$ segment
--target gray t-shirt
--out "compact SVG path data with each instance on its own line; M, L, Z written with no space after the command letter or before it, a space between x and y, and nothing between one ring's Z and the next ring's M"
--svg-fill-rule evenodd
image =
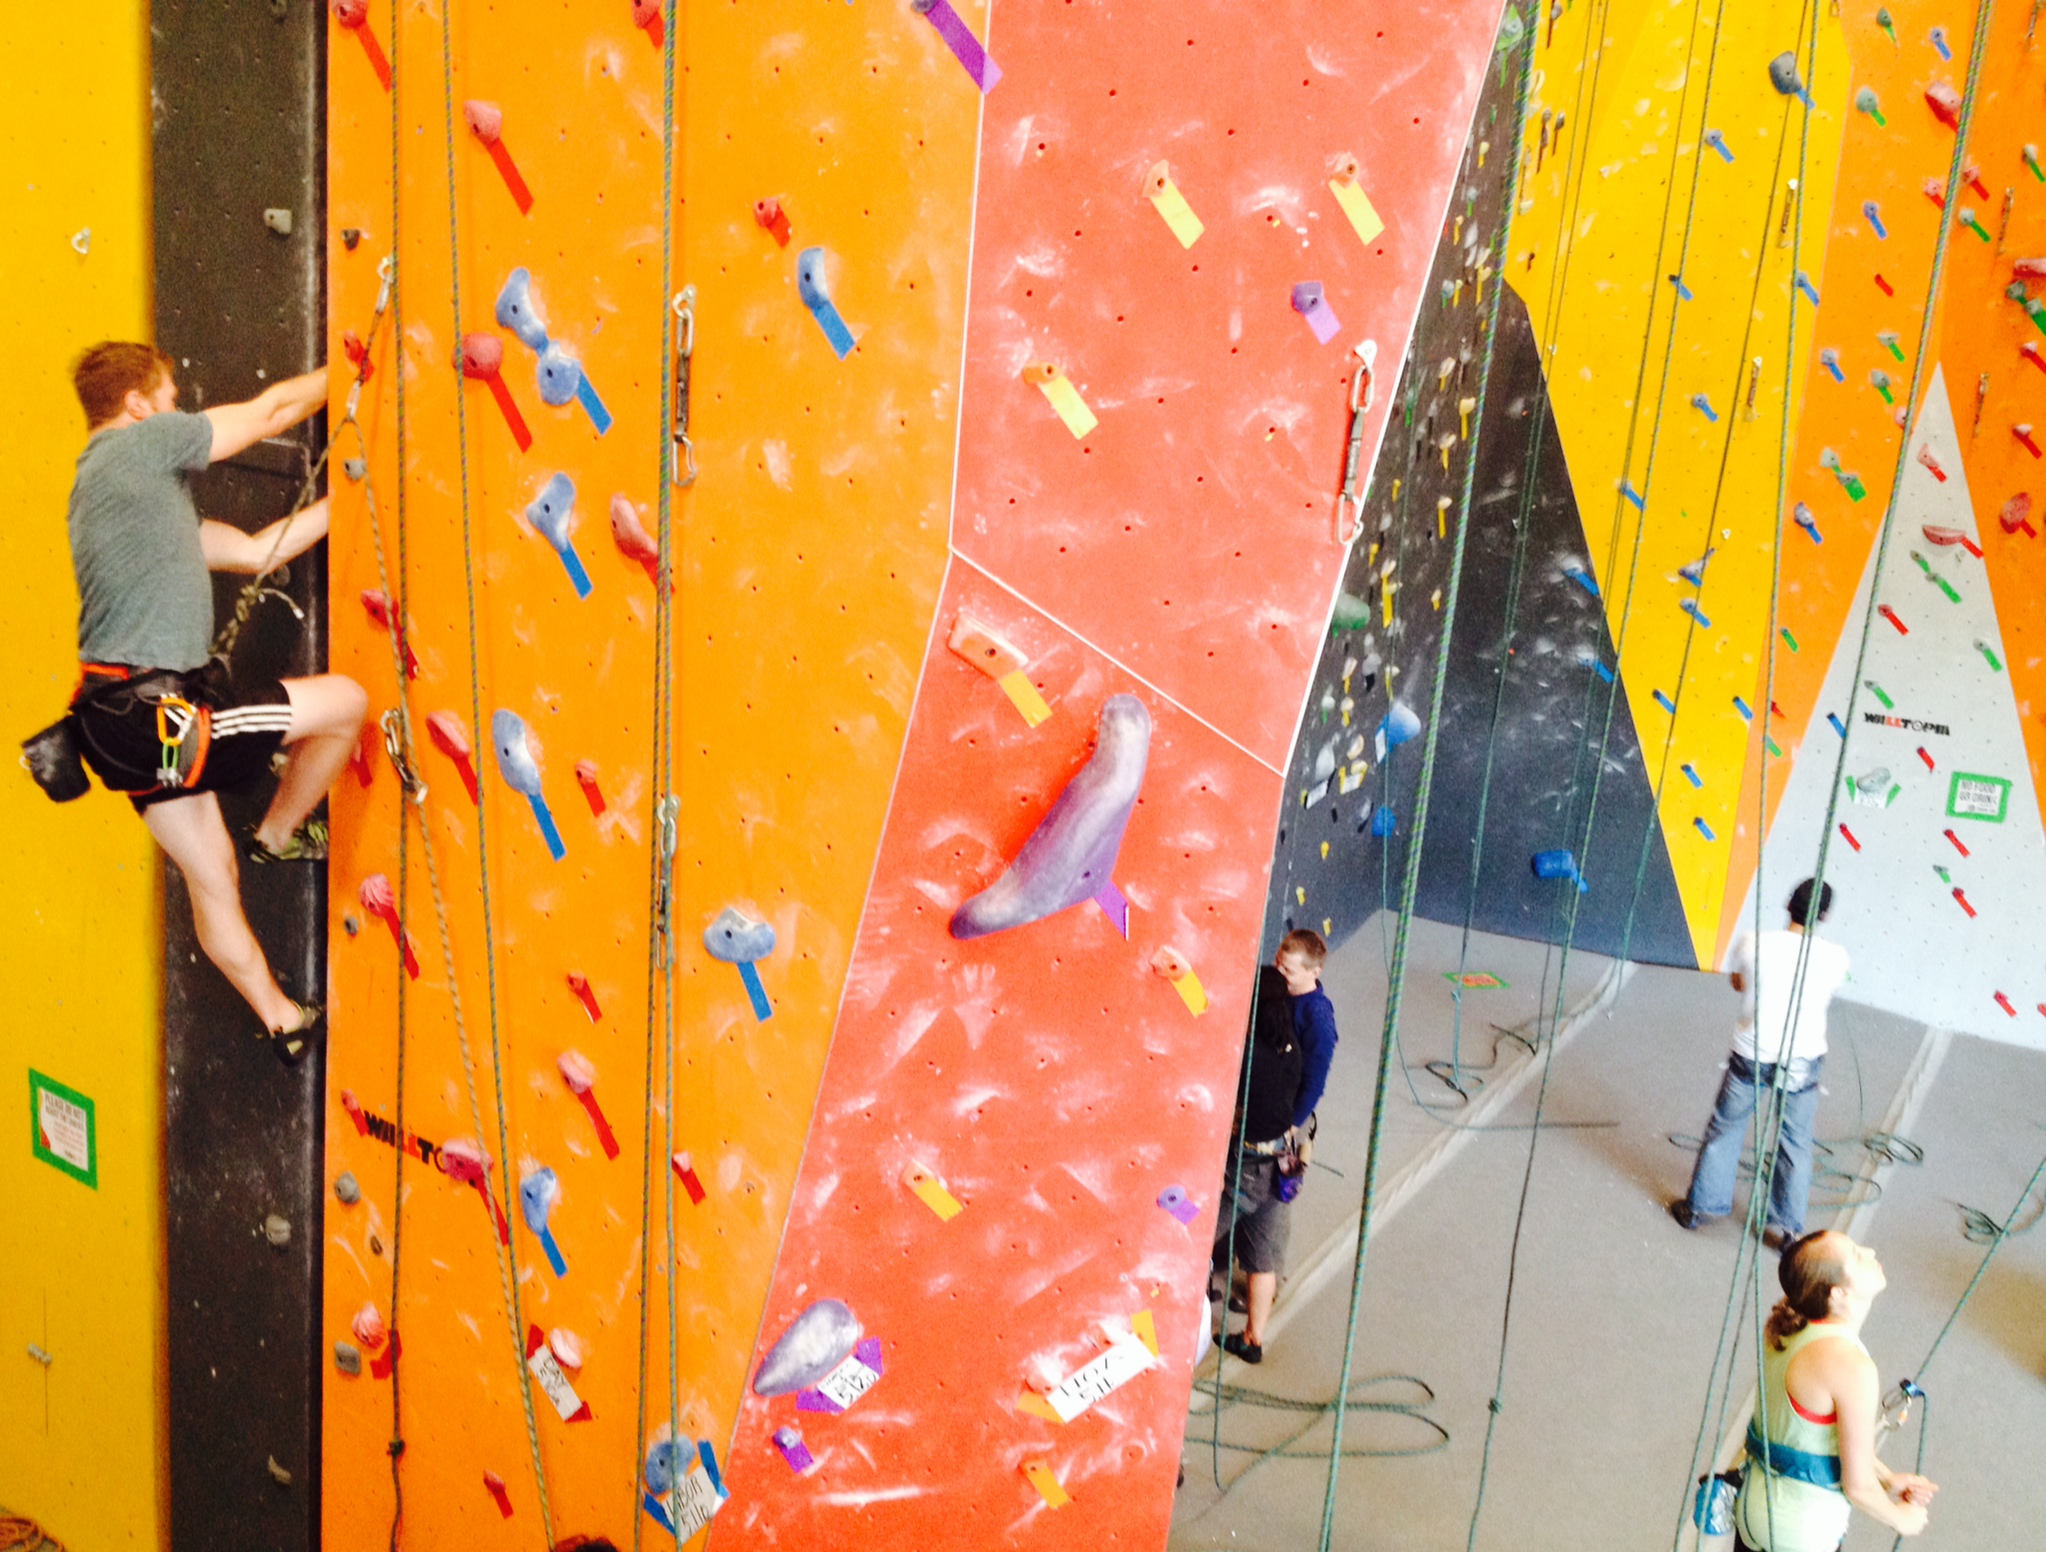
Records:
M213 629L213 593L187 476L209 466L213 425L204 414L164 412L132 425L93 434L78 459L68 512L69 537L81 602L79 649L81 661L187 671L206 663Z

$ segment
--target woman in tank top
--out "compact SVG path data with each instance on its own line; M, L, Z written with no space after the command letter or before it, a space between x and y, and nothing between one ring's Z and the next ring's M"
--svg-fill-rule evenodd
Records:
M1852 1509L1858 1509L1903 1536L1922 1532L1936 1486L1922 1476L1888 1470L1874 1453L1879 1398L1877 1371L1859 1337L1863 1322L1887 1280L1874 1252L1836 1231L1820 1231L1797 1238L1783 1250L1778 1277L1784 1292L1766 1323L1763 1393L1747 1438L1748 1466L1734 1514L1741 1552L1835 1552L1844 1538Z

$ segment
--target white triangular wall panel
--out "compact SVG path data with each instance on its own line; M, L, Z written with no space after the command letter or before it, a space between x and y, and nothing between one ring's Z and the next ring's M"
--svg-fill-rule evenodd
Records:
M1842 996L1936 1026L2046 1049L2046 838L2004 654L1984 561L1961 544L1932 544L1924 528L1956 529L1980 548L1944 374L1936 369L1915 429L1879 599L1907 630L1876 613L1843 772L1826 877L1835 888L1834 912L1820 934L1848 947L1854 965ZM1790 890L1813 871L1841 742L1828 717L1844 720L1874 568L1873 548L1812 725L1807 731L1741 918L1741 931L1753 924L1757 888L1765 927L1781 927ZM2000 804L2001 820L1949 811L1987 805ZM1943 483L1916 455L1926 448L1947 476ZM1787 545L1810 542L1786 523ZM1989 779L1955 788L1956 774Z

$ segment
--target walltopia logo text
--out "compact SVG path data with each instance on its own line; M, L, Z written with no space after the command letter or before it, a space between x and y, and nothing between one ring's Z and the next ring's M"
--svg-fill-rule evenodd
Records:
M1945 724L1917 719L1883 715L1878 713L1864 712L1865 723L1943 736L1950 736L1950 727Z

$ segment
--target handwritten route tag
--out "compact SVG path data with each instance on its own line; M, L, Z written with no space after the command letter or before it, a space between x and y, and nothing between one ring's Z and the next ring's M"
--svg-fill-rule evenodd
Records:
M1132 1333L1117 1338L1108 1350L1076 1372L1045 1396L1045 1400L1063 1422L1070 1423L1097 1402L1156 1364L1157 1357L1139 1336Z
M527 1360L530 1371L564 1422L590 1421L593 1415L587 1403L581 1399L552 1351L539 1327L529 1326L527 1345Z
M797 1395L798 1410L831 1413L843 1412L862 1397L882 1377L883 1365L881 1341L874 1337L866 1337L859 1342L853 1353L827 1374L815 1386L804 1389Z

